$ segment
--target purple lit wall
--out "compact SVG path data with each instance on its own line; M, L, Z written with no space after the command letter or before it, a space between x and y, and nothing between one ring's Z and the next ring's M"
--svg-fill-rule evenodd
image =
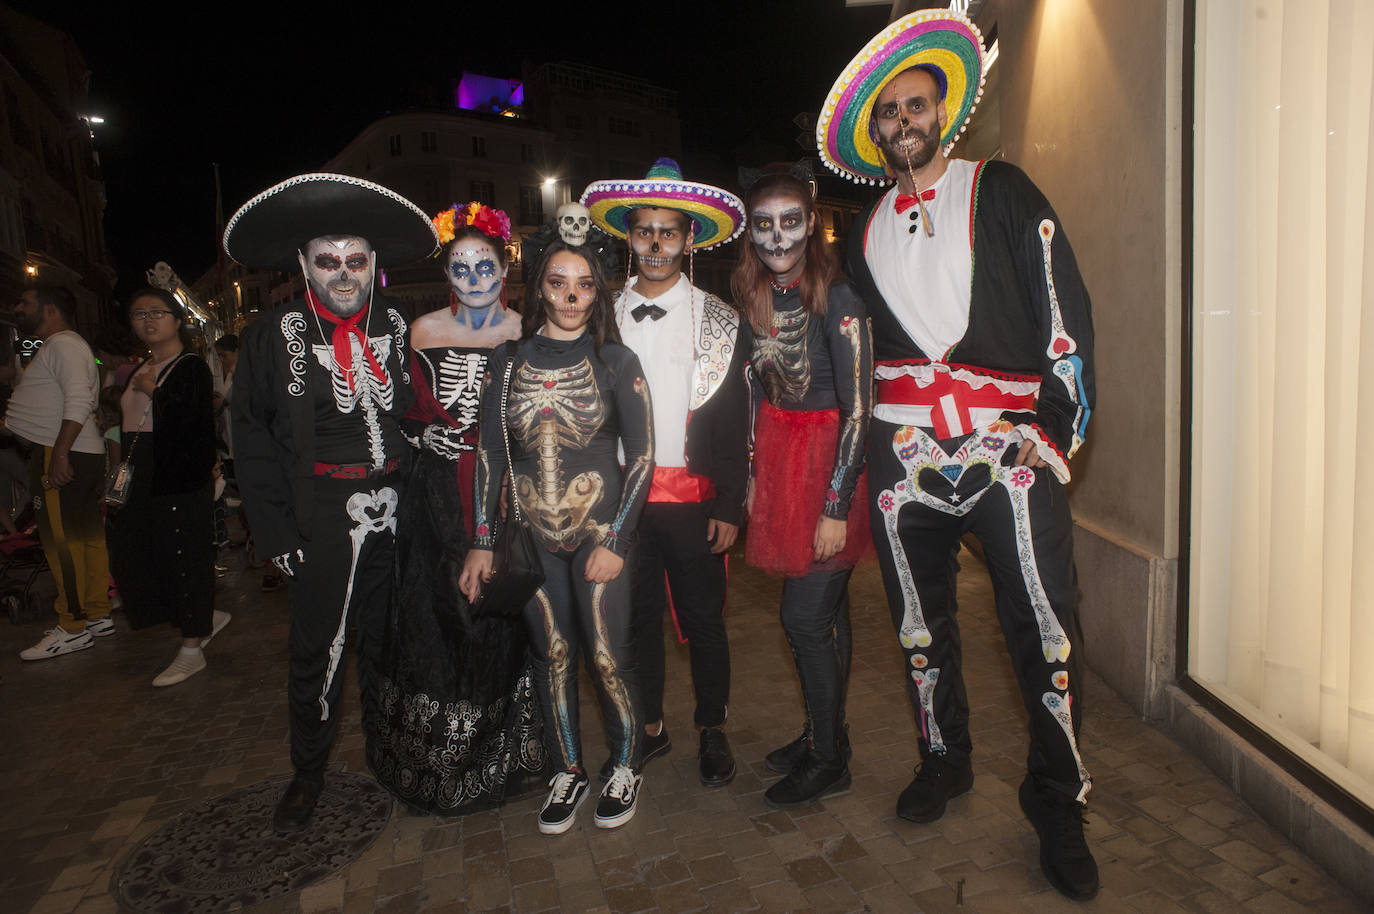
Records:
M484 76L465 72L462 76L455 94L455 106L460 109L498 113L507 108L523 106L524 97L523 86L520 81L495 77Z

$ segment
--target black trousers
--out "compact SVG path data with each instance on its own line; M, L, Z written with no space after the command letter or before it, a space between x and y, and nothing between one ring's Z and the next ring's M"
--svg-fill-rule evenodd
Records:
M665 653L663 645L663 622L669 589L679 625L687 638L696 702L694 724L703 727L720 727L725 721L730 685L730 655L724 619L725 579L724 555L713 554L706 535L708 519L705 504L671 503L648 503L644 507L629 562L632 567L633 631L644 721L651 723L662 720L665 682Z
M578 684L578 657L584 654L601 704L603 720L613 764L633 767L638 765L643 720L640 716L630 629L629 580L626 571L607 584L592 584L584 578L585 564L596 545L588 539L574 551L540 552L546 579L524 610L530 635L534 680L544 716L544 740L549 756L561 770L587 767L582 762Z
M815 755L832 762L838 758L840 729L843 725L845 704L851 659L850 605L847 588L853 569L849 567L830 570L816 570L804 576L788 578L783 583L780 619L794 658L806 705L808 730Z
M994 590L998 617L1029 716L1028 771L1045 784L1081 798L1091 783L1076 744L1082 709L1078 590L1072 540L1072 520L1065 491L1048 468L1011 467L1018 444L1004 435L984 433L939 442L926 430L874 420L870 428L869 464L872 527L892 617L906 659L907 684L921 731L921 751L945 755L951 762L964 763L972 753L957 614L956 580L959 537L971 531L982 544Z
M356 630L359 680L365 732L375 732L369 725L379 710L378 679L388 600L392 586L399 473L370 479L344 480L321 476L315 479L313 538L303 547L305 562L293 558L294 577L289 590L290 615L288 693L292 761L300 777L321 778L337 727L346 641L350 627Z

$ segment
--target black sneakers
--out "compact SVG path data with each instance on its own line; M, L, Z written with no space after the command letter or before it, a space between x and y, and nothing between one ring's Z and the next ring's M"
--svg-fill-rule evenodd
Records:
M898 798L896 812L899 817L916 823L928 823L936 821L944 814L948 800L969 790L973 782L973 773L970 764L954 765L946 761L943 756L932 753L924 759L913 780Z
M275 809L273 819L274 831L280 835L286 835L301 831L309 825L323 787L323 780L308 779L297 775L291 782Z
M648 762L667 754L673 748L666 726L662 726L658 735L650 735L646 733L643 738L643 744L640 764L637 771L641 773ZM602 766L599 772L599 779L603 784L611 778L614 766L612 760L608 758Z
M631 820L635 813L637 798L643 779L642 775L636 774L629 766L614 766L611 776L604 787L596 809L594 820L597 827L606 829L618 827Z
M1073 900L1086 900L1095 897L1099 887L1097 865L1086 844L1083 829L1083 805L1069 795L1037 784L1032 776L1028 775L1019 788L1019 804L1035 829L1040 841L1040 863L1042 871L1050 883L1064 895Z
M851 785L851 776L846 762L842 758L824 762L813 754L807 752L797 767L765 792L764 797L769 806L776 808L789 808L801 806L823 797L846 793Z
M552 835L564 833L573 826L577 809L588 794L589 780L581 770L571 769L557 772L549 782L550 792L538 816L539 830L542 834Z
M764 760L765 766L770 770L780 774L788 774L795 770L805 759L809 748L810 732L808 728L795 740L769 753ZM847 762L852 757L852 749L849 738L849 724L844 724L841 729L839 739L839 747Z
M725 733L719 727L705 727L701 732L699 755L699 767L701 784L713 788L724 787L732 781L736 773L736 765Z

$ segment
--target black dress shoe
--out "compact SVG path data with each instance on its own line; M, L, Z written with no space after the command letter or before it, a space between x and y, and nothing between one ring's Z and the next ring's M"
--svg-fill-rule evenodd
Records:
M820 798L846 793L851 785L851 776L846 762L842 758L823 760L808 752L796 768L766 791L764 797L769 806L776 808L791 808L805 805Z
M661 727L659 734L651 735L644 733L640 765L635 770L635 774L640 774L649 761L667 754L672 748L671 740L665 726ZM613 771L612 760L608 758L599 771L599 778L602 783L609 782Z
M810 729L804 731L797 739L769 753L765 758L765 766L770 770L780 774L791 774L805 759L809 751ZM846 761L852 758L852 749L849 738L849 725L844 723L839 736L840 749Z
M1028 774L1019 789L1020 806L1035 829L1040 841L1040 863L1042 871L1050 883L1065 896L1074 900L1089 900L1097 894L1099 885L1097 865L1087 846L1083 831L1083 805L1069 795L1039 784Z
M970 764L956 765L947 762L941 755L931 754L924 759L913 780L898 798L896 814L906 820L921 823L935 822L944 814L948 800L969 790L973 782L973 773Z
M323 787L323 781L310 780L297 776L292 781L276 807L273 818L274 830L280 835L290 834L304 829L311 821L318 799Z
M726 786L735 778L736 765L724 731L717 727L702 728L699 753L699 766L701 783L705 786L715 788Z

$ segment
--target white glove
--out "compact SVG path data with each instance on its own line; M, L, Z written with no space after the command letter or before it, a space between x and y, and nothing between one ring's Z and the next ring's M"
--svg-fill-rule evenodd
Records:
M437 425L429 425L425 430L423 437L423 446L441 457L451 460L456 459L464 452L472 450L471 446L463 440L460 432L452 427Z
M291 563L294 558L298 564L304 564L305 560L302 549L297 549L294 553L288 552L275 557L271 560L274 566L280 571L290 577L294 578L295 572Z

